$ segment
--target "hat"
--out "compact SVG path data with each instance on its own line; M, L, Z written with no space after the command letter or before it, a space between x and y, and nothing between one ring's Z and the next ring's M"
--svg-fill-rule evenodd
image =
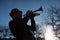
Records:
M9 15L11 16L18 12L22 13L22 11L18 10L20 9L15 8L13 9L12 9L10 14Z

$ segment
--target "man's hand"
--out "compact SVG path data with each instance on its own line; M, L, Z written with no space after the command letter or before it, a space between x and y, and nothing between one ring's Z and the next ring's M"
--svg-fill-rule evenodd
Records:
M28 10L26 14L26 16L30 17L31 16L31 12L33 11Z
M26 14L26 16L30 18L30 19L33 18L34 18L33 13L32 11L28 10Z
M26 17L27 15L30 19L35 17L36 16L41 15L37 13L35 13L32 11L28 10L26 14Z

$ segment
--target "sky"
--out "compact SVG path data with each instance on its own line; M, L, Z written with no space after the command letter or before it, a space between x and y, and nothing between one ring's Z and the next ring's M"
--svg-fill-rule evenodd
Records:
M32 10L33 11L37 9L42 6L43 8L43 12L37 12L41 14L40 16L35 17L35 20L37 24L41 24L40 23L45 21L45 18L47 14L46 14L48 10L50 7L51 6L60 8L60 0L0 0L0 25L1 25L5 26L4 25L8 26L8 24L11 19L11 16L10 18L9 14L13 8L18 8L18 9L23 11L23 16L28 10ZM29 23L30 23L30 22L29 21Z

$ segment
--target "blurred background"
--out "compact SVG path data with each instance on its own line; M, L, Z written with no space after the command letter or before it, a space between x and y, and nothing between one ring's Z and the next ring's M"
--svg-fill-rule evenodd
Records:
M18 8L18 9L23 11L23 15L29 10L32 10L33 11L37 9L42 6L43 10L44 11L40 11L36 13L40 13L40 16L36 16L35 18L36 24L36 33L35 31L33 35L37 38L39 37L44 38L44 34L47 26L48 27L52 26L52 28L53 28L58 39L56 40L59 40L60 38L60 0L0 0L0 39L1 39L5 40L4 38L6 38L6 40L7 40L10 39L10 40L14 38L15 38L11 33L9 27L9 21L12 20L10 16L9 15L9 14L13 8ZM28 25L32 25L31 24L29 19ZM25 16L23 16L23 17L24 17ZM39 39L38 38L38 40L39 40Z

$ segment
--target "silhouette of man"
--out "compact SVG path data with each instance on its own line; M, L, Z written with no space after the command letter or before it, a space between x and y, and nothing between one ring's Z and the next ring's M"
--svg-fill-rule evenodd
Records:
M9 22L9 26L11 31L14 36L14 38L15 36L17 40L36 40L32 33L31 32L31 31L35 31L36 30L35 25L34 16L32 16L32 12L31 11L27 11L27 12L24 18L22 18L22 11L21 11L16 8L14 8L13 10L12 8L10 15L12 18L13 19ZM27 25L27 23L30 18L31 20L31 26Z

